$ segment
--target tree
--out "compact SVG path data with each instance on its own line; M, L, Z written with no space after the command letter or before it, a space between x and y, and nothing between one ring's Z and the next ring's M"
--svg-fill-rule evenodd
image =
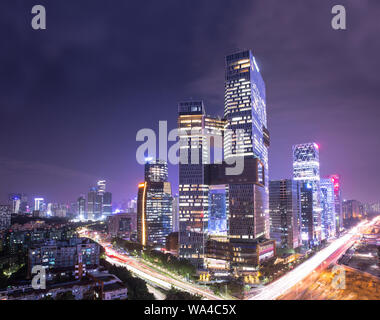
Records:
M149 292L145 281L139 278L134 277L129 270L126 269L126 268L113 265L102 259L101 264L112 274L116 276L127 286L128 290L128 300L155 300L154 295Z
M166 295L166 299L164 300L200 300L202 299L201 296L197 295L190 294L190 293L178 290L172 287L167 293Z

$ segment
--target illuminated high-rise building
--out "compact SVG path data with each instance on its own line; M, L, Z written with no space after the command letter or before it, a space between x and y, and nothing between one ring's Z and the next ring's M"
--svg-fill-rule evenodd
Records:
M108 192L104 192L102 195L102 218L106 218L108 216L112 215L112 193Z
M178 123L182 154L179 166L179 256L189 260L198 268L203 268L205 251L205 246L208 234L208 214L209 186L205 184L205 165L211 162L210 147L209 141L211 136L213 136L214 144L222 148L225 123L224 119L214 118L206 115L204 105L202 101L189 101L179 103L178 109L179 113ZM214 160L223 160L219 157L214 155Z
M226 246L236 251L244 251L245 258L240 260L231 256L230 261L222 261L220 265L227 266L237 272L254 271L257 244L269 235L269 209L268 196L269 192L268 161L269 133L267 129L265 85L252 52L248 50L227 56L225 63L225 92L224 119L207 116L202 100L179 103L179 132L181 143L181 151L187 150L187 158L181 160L179 167L179 202L180 214L179 257L188 259L199 268L207 267L214 258L205 255L205 247L209 242L214 247L222 248ZM226 174L226 166L240 158L244 164L243 174L235 176ZM212 158L211 146L215 148ZM212 137L214 144L208 143ZM207 251L212 253L214 248Z
M178 194L174 196L173 197L173 201L172 208L173 206L172 215L172 219L173 229L172 227L173 232L178 232L179 230L179 196Z
M293 178L294 180L304 184L301 188L301 190L309 190L310 187L312 191L312 205L310 206L304 203L301 209L302 223L301 230L301 238L305 245L312 245L316 244L323 239L321 212L320 195L320 176L319 153L319 146L315 143L297 144L293 146ZM309 215L309 211L303 212L302 210L306 208L308 209L312 208L312 216ZM310 197L306 196L304 200Z
M90 190L87 197L87 219L93 221L101 219L102 213L102 195L98 193L98 189L94 187L90 189Z
M276 240L277 247L293 249L299 247L301 244L300 232L301 214L301 205L299 195L300 190L298 181L287 179L285 180L269 181L269 199L270 221L270 238Z
M82 220L83 219L87 218L86 215L86 201L84 196L80 196L77 200L77 217Z
M97 183L97 190L99 194L104 194L106 190L106 181L104 180L99 180Z
M106 192L106 180L99 180L96 187L91 188L87 198L87 220L97 220L104 219L112 214L112 195L110 192Z
M342 201L341 180L340 176L336 174L332 175L331 174L329 178L330 178L334 186L334 200L335 204L336 224L336 230L337 234L338 234L343 231L344 227L343 226L343 218Z
M224 149L225 159L236 156L241 156L245 158L254 158L258 160L256 170L260 179L257 183L234 184L229 186L229 196L231 204L229 208L229 233L230 241L239 242L251 241L260 237L269 237L269 184L268 165L269 131L267 130L266 99L265 85L255 58L250 50L227 55L225 62L225 93L224 116L227 122L224 143ZM238 134L238 130L243 133Z
M41 211L39 212L43 211L44 207L44 198L35 198L34 201L34 210L37 211Z
M138 185L137 212L137 237L139 242L143 245L150 245L161 248L165 247L166 243L167 237L172 231L172 203L171 184L167 181L168 175L167 166L166 162L159 160L160 161L150 160L145 165L146 181Z
M321 200L321 207L322 209L321 216L322 232L324 233L322 237L327 239L336 235L336 217L335 208L334 189L334 185L330 178L320 180Z
M145 181L156 182L164 182L168 180L168 171L167 162L162 160L151 160L147 159L147 161L145 165Z

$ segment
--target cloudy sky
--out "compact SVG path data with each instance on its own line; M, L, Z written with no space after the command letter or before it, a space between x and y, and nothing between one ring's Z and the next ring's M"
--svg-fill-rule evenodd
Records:
M336 31L331 28L331 9L337 1L303 0L159 0L146 1L118 0L108 1L82 0L26 1L2 0L0 15L0 200L5 201L9 192L24 192L31 196L43 196L50 202L75 200L100 178L106 179L116 201L136 196L137 183L143 179L143 169L135 160L137 130L144 128L158 129L158 120L168 120L170 129L176 126L177 102L191 98L204 100L207 113L223 115L224 56L238 49L252 49L266 83L268 124L271 135L270 160L270 179L291 178L291 148L293 144L314 141L320 144L321 172L323 176L333 173L341 173L344 198L353 198L364 201L380 201L380 179L379 160L380 152L380 59L380 2L376 0L341 0L347 11L347 31ZM47 30L37 32L31 28L31 9L34 4L44 4L47 12ZM169 173L175 192L177 188L177 168L171 165Z

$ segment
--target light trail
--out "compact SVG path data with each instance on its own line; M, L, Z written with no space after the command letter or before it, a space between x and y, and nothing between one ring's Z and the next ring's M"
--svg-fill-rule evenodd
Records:
M222 298L213 294L210 292L197 287L194 285L177 279L171 278L159 272L140 262L132 257L126 256L117 252L113 249L109 247L109 244L103 243L96 241L105 248L107 258L105 259L109 262L126 268L138 277L142 279L157 285L162 288L167 290L173 287L182 291L189 292L189 293L199 295L206 299L211 300L221 300Z
M329 246L323 249L294 269L283 276L279 279L261 289L258 293L248 298L248 300L274 300L289 290L299 282L303 280L331 256L338 251L344 251L340 249L351 246L354 242L353 238L357 235L361 227L373 225L375 221L369 222L363 221L357 226L351 229L347 234L331 243Z

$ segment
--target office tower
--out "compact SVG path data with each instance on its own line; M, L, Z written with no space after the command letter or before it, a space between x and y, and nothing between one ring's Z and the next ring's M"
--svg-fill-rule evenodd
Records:
M53 216L53 205L52 203L48 203L47 205L47 209L46 214L48 217Z
M154 160L148 159L148 160L145 165L145 181L156 182L164 182L168 180L168 170L167 163L166 161L158 160L152 161Z
M77 217L82 220L83 219L87 218L86 215L86 201L84 196L80 196L77 200Z
M229 233L230 241L239 242L246 242L263 236L269 238L269 187L268 162L269 132L267 128L265 85L255 59L251 51L247 50L226 56L225 64L225 95L224 116L227 121L226 131L224 141L224 149L225 159L235 156L258 159L257 166L258 176L263 178L257 183L234 184L229 186L229 197L232 204L229 208ZM243 134L239 135L238 130L242 130Z
M67 205L61 204L57 204L57 205L54 211L54 215L55 217L64 218L67 216L67 212L68 210Z
M174 196L173 195L173 199L172 208L173 206L172 213L172 221L173 227L172 231L174 232L178 232L179 230L179 196L178 194Z
M10 202L11 206L11 211L13 214L17 214L21 213L21 203L22 195L20 194L10 194L9 197Z
M11 207L8 205L0 205L0 231L3 230L7 229L10 227L11 223Z
M334 184L329 177L328 179L320 179L321 201L321 206L322 210L321 215L322 231L324 234L322 237L327 239L336 235L336 220L335 209L334 188Z
M214 144L222 146L223 133L225 124L224 120L210 117L205 115L205 109L202 101L189 101L179 103L178 108L179 114L178 123L181 148L181 159L179 165L179 254L180 258L188 259L199 269L203 267L205 245L208 232L208 196L209 187L204 183L205 177L205 164L210 163L211 159L209 146L211 137L214 139ZM217 160L221 160L220 157L216 156Z
M99 194L104 194L106 190L106 181L104 180L99 180L97 183L97 190Z
M44 204L44 198L35 198L34 201L34 210L42 211Z
M106 192L106 180L100 180L98 181L97 182L97 187L93 188L91 192L96 192L96 195L92 193L92 198L95 199L94 205L92 209L90 206L90 211L95 210L94 215L94 219L97 220L106 218L108 216L112 215L112 195L110 192ZM92 199L91 202L92 204Z
M311 204L312 210L312 217L309 217L309 212L303 214L301 210L301 214L303 217L303 224L310 224L301 228L305 231L301 231L301 238L305 245L310 245L312 246L319 243L323 239L321 214L320 195L320 181L319 158L319 146L315 143L297 144L293 146L293 179L302 183L307 184L307 187L301 185L301 189L306 191L310 185L313 192L312 199L313 203ZM304 208L309 208L309 206L304 205ZM311 219L305 220L307 216Z
M300 190L298 181L287 179L285 180L269 181L269 200L270 222L270 238L275 240L278 247L282 248L293 249L299 247L301 244L300 234L301 212L301 205L299 195Z
M91 188L89 194L88 192L87 205L87 210L88 220L97 220L101 219L102 213L102 195L98 193L98 192L97 188Z
M44 198L35 198L34 201L34 211L38 211L39 213L39 217L45 217L46 215L46 205L44 201Z
M137 211L137 231L138 241L143 245L151 245L162 248L165 247L167 237L172 231L172 199L170 182L167 181L168 174L167 169L167 164L160 160L150 160L145 165L145 171L147 180L143 183L139 184L138 188Z
M112 193L108 192L104 192L103 196L102 197L102 216L105 217L112 215Z
M343 218L342 203L341 180L340 176L336 174L334 174L329 177L333 183L334 187L334 200L335 204L336 224L336 233L338 234L343 231Z
M299 181L300 189L299 197L300 199L301 211L300 209L301 217L300 231L301 233L301 240L303 244L308 247L312 245L313 238L314 238L313 209L313 198L315 194L313 190L312 183L308 182Z
M224 261L220 264L239 272L253 271L257 247L264 237L269 237L268 164L269 133L267 129L265 91L265 86L251 51L245 51L226 56L224 120L206 116L202 100L179 103L179 132L181 143L181 151L188 150L187 156L181 162L179 166L179 204L180 212L179 257L188 259L199 269L204 267L204 259L207 259L207 266L213 258L205 257L205 247L211 242L213 248L218 247L217 251L225 252L225 246L236 252L244 252L244 258L236 259L229 256L230 261ZM227 175L225 171L228 162L237 158L243 159L244 167L243 173L237 176ZM223 157L219 157L216 148L217 155L212 159L211 144L207 142L211 140L223 142ZM209 253L215 250L210 248Z

